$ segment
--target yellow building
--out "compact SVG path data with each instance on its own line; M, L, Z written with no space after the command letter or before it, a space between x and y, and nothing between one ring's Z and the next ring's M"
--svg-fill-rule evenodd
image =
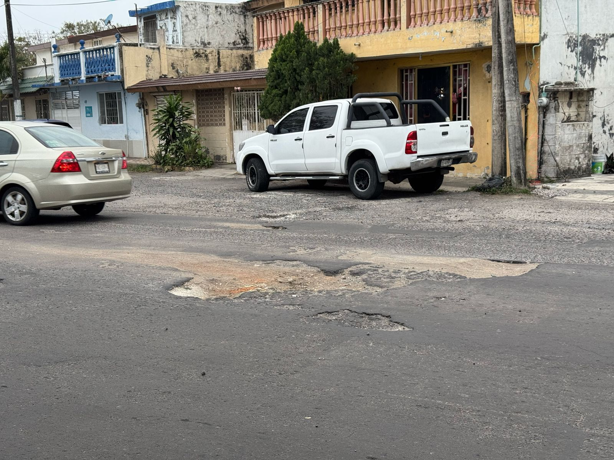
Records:
M253 0L247 4L254 14L254 48L256 69L266 68L279 34L288 32L296 21L304 22L306 32L313 41L338 38L343 51L355 53L357 60L357 80L352 89L353 93L378 91L399 92L407 99L434 98L454 120L470 119L475 130L475 149L479 154L478 161L470 165L458 165L456 175L477 176L490 171L491 163L491 31L492 21L490 16L491 0L334 0L316 3L305 3L301 0ZM539 43L540 22L536 0L502 0L513 2L520 85L520 90L523 94L526 144L527 172L530 178L537 178L537 88L539 72L539 52L533 46ZM420 122L420 114L407 113L411 119Z

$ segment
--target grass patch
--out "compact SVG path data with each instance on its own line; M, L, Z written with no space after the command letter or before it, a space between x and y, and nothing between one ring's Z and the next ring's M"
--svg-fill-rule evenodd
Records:
M531 194L533 188L523 188L513 187L511 184L511 179L508 177L503 180L500 178L489 178L482 184L475 185L468 189L468 191L473 191L491 195L504 195L527 194Z
M152 165L148 164L130 164L129 162L128 167L128 171L130 172L143 173L148 172L152 172L154 169Z

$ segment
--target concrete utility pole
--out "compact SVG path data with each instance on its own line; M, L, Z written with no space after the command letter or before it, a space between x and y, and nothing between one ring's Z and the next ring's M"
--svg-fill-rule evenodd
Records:
M513 3L509 1L498 1L503 59L504 88L506 104L506 114L512 185L516 187L527 187L524 141L521 113L521 106L515 36L513 10Z
M13 91L13 99L15 119L16 121L23 120L23 118L20 95L19 81L17 67L15 46L13 33L11 9L10 6L10 0L5 0L5 10L7 25L8 42L10 51L10 58L11 72Z
M506 133L506 119L502 48L499 16L498 7L499 0L493 0L491 13L492 19L492 57L491 76L492 98L492 159L491 176L507 177L507 156Z

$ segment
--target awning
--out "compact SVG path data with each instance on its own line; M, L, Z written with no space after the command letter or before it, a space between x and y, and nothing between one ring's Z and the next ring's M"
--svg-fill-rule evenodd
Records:
M259 69L257 70L207 74L177 78L162 78L155 80L144 80L127 88L127 92L161 92L173 90L206 89L231 87L254 88L263 88L266 84L266 79L267 69Z
M42 89L39 87L33 87L33 85L43 85L46 83L53 83L53 77L50 77L49 81L44 77L35 77L29 78L21 79L19 83L20 94L34 93ZM13 95L13 87L12 83L6 83L4 84L0 84L0 91L4 95Z

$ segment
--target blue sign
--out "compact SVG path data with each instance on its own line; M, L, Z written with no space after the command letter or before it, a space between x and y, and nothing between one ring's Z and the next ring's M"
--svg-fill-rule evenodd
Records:
M85 106L85 116L88 117L93 117L93 110L92 106Z

